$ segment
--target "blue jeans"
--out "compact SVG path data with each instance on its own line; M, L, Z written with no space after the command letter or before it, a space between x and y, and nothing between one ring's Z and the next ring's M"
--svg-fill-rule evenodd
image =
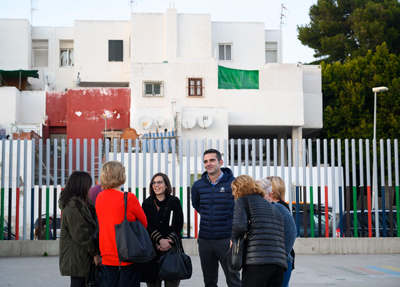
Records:
M292 262L288 260L287 261L288 268L287 270L284 274L284 278L281 286L283 287L287 287L289 286L289 282L291 277L292 269Z

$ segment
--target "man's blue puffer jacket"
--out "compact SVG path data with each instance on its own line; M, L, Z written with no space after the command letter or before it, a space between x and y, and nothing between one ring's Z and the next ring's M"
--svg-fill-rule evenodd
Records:
M201 179L198 180L193 184L191 192L192 196L192 205L201 216L200 225L199 238L206 239L222 239L231 237L234 205L234 197L232 194L231 184L234 179L232 171L228 168L220 168L224 174L218 184L213 187L207 178L207 172L203 172Z

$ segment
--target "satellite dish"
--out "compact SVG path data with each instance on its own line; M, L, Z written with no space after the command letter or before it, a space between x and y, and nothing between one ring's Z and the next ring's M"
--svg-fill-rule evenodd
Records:
M54 73L49 71L48 71L44 73L44 78L45 84L49 85L50 84L54 82L55 78L56 78Z
M165 120L164 117L160 116L158 116L155 120L155 124L158 128L162 128L160 127L164 124Z
M205 129L210 126L211 126L211 125L213 121L212 117L210 116L204 116L200 118L199 117L198 122L199 126Z
M152 118L149 116L145 115L141 117L140 117L138 122L141 127L145 130L150 128L152 124Z
M189 130L195 126L196 124L196 120L193 116L189 115L182 117L182 125L185 129L189 129Z

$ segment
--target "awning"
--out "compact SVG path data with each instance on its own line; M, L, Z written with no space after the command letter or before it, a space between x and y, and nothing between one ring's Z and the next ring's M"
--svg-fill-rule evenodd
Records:
M27 77L39 78L38 71L39 70L0 70L0 74L2 78L17 78L22 77L20 78Z

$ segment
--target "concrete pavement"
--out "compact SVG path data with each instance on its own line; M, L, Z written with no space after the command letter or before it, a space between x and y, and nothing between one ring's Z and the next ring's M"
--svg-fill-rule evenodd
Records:
M373 286L383 286L387 287L394 286L400 286L400 254L369 255L355 254L353 255L296 255L296 268L293 272L290 286L360 286L364 287ZM59 272L58 265L59 258L55 256L49 257L0 257L0 286L30 286L34 287L49 286L59 287L64 286L69 286L69 277L62 277ZM198 287L203 286L203 279L198 256L191 256L193 267L193 275L191 279L182 281L180 286L185 286ZM222 270L220 268L219 281L219 287L227 287Z

